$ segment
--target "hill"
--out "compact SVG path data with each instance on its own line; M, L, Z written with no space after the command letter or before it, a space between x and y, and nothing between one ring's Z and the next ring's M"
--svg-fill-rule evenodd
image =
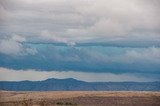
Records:
M160 91L160 82L87 82L81 81L74 79L70 78L66 79L57 79L51 78L53 79L49 79L42 81L6 81L0 81L0 90L4 90L19 91L73 91L71 90L76 91Z

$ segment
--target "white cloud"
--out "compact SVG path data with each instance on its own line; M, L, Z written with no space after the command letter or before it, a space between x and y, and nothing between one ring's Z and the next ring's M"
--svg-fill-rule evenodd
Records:
M125 55L117 57L119 59L124 62L129 63L138 63L136 62L141 63L145 63L147 62L153 64L160 64L160 48L151 47L140 51L132 50L128 50Z
M75 42L69 41L68 41L67 37L59 35L56 34L58 33L51 32L47 30L43 30L42 32L41 30L40 36L38 38L39 41L46 42L44 41L49 42L53 42L64 43L68 45L69 46L74 46L75 44Z
M18 42L23 42L27 40L23 37L19 35L13 34L12 38L11 39Z
M104 48L103 49L108 51L111 50L115 52L112 52L112 55L108 55L108 53L103 52L99 52L102 48L98 50L97 49L93 50L95 49L83 49L83 52L81 53L85 53L86 58L87 56L86 60L91 61L96 61L100 63L111 63L113 62L125 64L133 64L131 63L138 65L142 65L147 66L147 64L150 64L150 66L154 64L155 65L160 65L160 48L158 47L150 47L146 48L114 48L110 49ZM120 51L123 51L121 54ZM125 49L127 50L124 50Z
M10 55L11 54L16 55L22 52L22 48L23 48L21 44L20 43L10 39L8 40L0 40L0 52L6 54Z
M73 78L84 81L93 82L104 82L111 81L116 82L127 81L144 82L153 81L157 81L157 79L147 77L147 78L142 76L138 76L133 74L122 74L104 73L90 73L84 72L66 71L46 71L28 70L16 70L4 68L1 67L0 70L0 81L16 81L29 80L33 81L44 80L50 78L56 78L60 79L69 78Z
M40 38L38 38L42 40L51 41L58 42L67 43L67 40L64 38L60 36L56 35L56 33L50 32L47 30L45 30L40 33Z
M0 42L0 53L6 54L9 55L22 55L29 54L33 54L37 53L36 49L29 48L25 48L21 43L21 42L25 41L25 38L21 36L17 35L13 35L11 38L5 39L1 39Z

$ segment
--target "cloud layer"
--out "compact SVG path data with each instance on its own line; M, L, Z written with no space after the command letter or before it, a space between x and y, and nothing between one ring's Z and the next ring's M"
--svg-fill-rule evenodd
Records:
M21 55L32 54L33 55L37 53L36 49L34 48L26 48L20 43L25 41L25 38L21 36L17 35L13 35L11 38L5 39L0 40L0 53L1 53L9 55Z
M19 56L12 56L1 54L0 55L1 60L0 61L0 66L3 67L11 68L16 69L33 69L50 71L54 70L63 71L68 71L70 70L86 72L100 72L121 73L128 73L126 72L133 73L137 72L144 73L155 73L160 74L160 48L155 47L141 48L129 48L114 47L92 46L80 46L76 47L68 46L56 46L53 44L32 44L28 43L30 44L24 44L23 46L27 48L34 49L38 52L34 55L29 55L31 54Z
M0 2L0 16L1 14L0 20L1 24L0 27L1 33L1 37L15 33L16 34L21 34L26 37L27 41L38 42L36 41L47 42L64 42L66 43L96 41L100 42L115 41L128 41L126 40L133 41L160 41L160 11L159 7L160 3L159 0L128 0L100 0L102 1L96 0L91 1L89 0L68 0L70 1L62 0L37 0L39 1L31 0L4 0Z

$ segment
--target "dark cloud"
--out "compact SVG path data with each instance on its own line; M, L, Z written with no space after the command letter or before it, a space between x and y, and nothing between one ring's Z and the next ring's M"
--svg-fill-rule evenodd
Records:
M16 69L29 69L46 70L50 71L54 70L61 71L68 71L73 70L73 71L94 72L100 72L121 73L133 73L137 72L146 73L159 73L160 59L160 49L158 48L153 47L149 48L129 48L107 47L96 47L92 46L86 47L78 47L58 46L54 46L51 44L27 44L29 45L25 45L25 47L29 47L31 46L37 49L38 53L35 55L15 56L17 57L13 56L2 55L1 53L1 67L4 67Z

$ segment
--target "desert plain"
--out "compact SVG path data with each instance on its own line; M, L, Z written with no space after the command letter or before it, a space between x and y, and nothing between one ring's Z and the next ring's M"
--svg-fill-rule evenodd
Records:
M136 91L138 92L126 91L117 91L119 92L111 91L47 91L39 92L21 91L17 92L13 91L0 91L0 106L160 106L160 92L142 92Z

